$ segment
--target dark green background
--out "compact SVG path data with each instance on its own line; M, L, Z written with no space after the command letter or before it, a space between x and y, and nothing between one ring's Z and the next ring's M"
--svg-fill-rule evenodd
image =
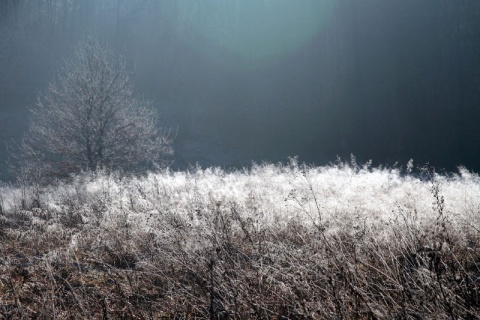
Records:
M63 59L71 56L76 42L86 35L94 35L103 41L107 41L120 53L125 55L135 79L136 91L153 99L164 117L162 125L177 128L175 167L182 168L198 162L202 165L239 166L248 165L253 161L285 161L288 156L298 155L300 160L322 164L335 160L337 155L347 159L352 152L361 161L372 159L377 164L405 163L412 157L417 164L427 163L453 171L458 164L479 171L480 128L480 0L291 0L236 1L152 0L1 0L0 5L0 170L3 178L7 178L5 142L19 139L28 125L27 107L34 104L36 93L46 89L49 82L54 79Z

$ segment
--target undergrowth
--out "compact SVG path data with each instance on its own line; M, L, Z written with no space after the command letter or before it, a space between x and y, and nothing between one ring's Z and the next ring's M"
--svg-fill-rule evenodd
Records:
M228 172L215 168L173 172L167 170L142 177L126 177L116 173L99 172L79 175L49 186L29 185L17 186L3 185L0 190L0 319L162 319L202 319L480 319L480 178L462 167L457 174L439 175L427 168L416 174L411 173L411 164L406 168L373 168L369 163L360 167L354 160L349 163L340 162L324 167L300 166L294 159L287 165L258 164L247 170Z

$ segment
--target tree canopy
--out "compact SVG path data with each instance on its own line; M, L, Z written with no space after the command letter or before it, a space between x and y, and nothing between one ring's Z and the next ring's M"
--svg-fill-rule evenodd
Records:
M20 165L23 170L40 172L50 175L60 175L83 170L95 170L100 168L130 170L151 165L164 163L166 156L172 154L171 140L168 130L162 129L158 126L158 113L152 106L151 102L134 94L132 83L123 58L115 55L112 49L107 45L103 46L93 39L88 39L81 42L78 46L73 59L66 62L60 72L57 80L51 83L47 91L39 95L36 105L30 108L30 120L29 129L20 146Z

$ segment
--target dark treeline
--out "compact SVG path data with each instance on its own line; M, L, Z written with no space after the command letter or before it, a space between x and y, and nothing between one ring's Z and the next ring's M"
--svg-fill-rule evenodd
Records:
M479 170L480 131L477 123L480 118L480 0L365 0L307 0L296 2L273 0L232 2L183 0L179 1L133 0L1 0L0 5L0 136L1 141L19 140L28 125L28 107L34 105L36 93L45 89L54 78L64 58L70 57L78 40L92 35L111 44L118 52L125 55L135 78L136 90L154 100L163 117L164 125L179 129L174 147L176 165L181 168L190 163L226 166L250 165L251 161L285 161L288 156L299 155L301 160L322 164L354 153L361 162L372 158L376 164L406 163L412 157L418 165L427 162L450 171L462 164L475 171ZM0 149L0 167L3 178L7 176L6 149L3 143Z

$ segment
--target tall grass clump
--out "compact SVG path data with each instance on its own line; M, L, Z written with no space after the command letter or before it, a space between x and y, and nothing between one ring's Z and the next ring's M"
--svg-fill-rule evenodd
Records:
M86 318L113 319L119 318L144 319L174 318L251 319L480 319L480 177L462 167L454 174L438 174L431 168L412 169L411 163L405 168L386 168L341 161L322 167L303 165L293 159L286 165L260 164L244 170L228 171L217 168L198 168L177 172L168 169L138 177L102 172L80 174L48 186L4 185L0 186L0 319L34 318L43 319Z

